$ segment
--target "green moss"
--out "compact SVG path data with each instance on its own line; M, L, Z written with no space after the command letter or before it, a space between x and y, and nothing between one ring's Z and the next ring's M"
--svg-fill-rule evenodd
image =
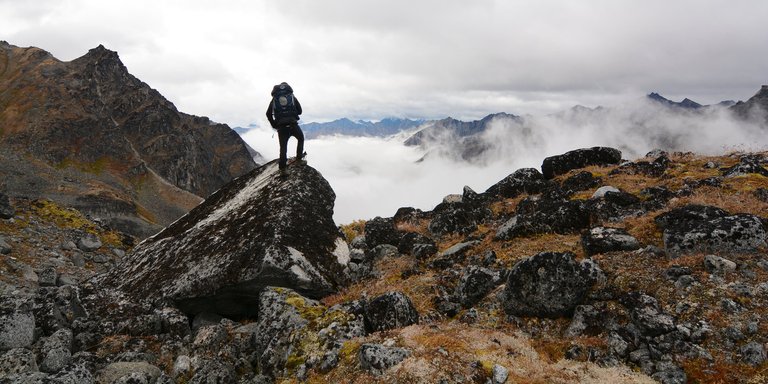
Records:
M62 207L49 200L42 199L34 202L32 206L34 213L43 218L52 222L60 228L81 229L85 230L90 233L96 233L95 226L92 222L87 219L78 211L74 209Z
M350 340L343 343L343 344L339 351L339 356L340 360L347 361L351 361L355 359L361 345L361 343L357 341Z
M300 355L292 354L287 358L287 360L285 365L286 369L287 369L291 371L297 368L302 365L305 361L305 357Z

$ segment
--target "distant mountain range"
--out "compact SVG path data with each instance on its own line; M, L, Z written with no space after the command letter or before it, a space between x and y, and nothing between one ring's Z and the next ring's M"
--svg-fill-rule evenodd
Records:
M389 136L400 132L418 127L424 124L426 120L415 120L399 118L386 118L380 121L374 122L361 120L353 121L347 118L343 118L334 121L322 123L312 122L300 125L307 139L313 139L322 136L337 135L360 136L375 136L380 137Z

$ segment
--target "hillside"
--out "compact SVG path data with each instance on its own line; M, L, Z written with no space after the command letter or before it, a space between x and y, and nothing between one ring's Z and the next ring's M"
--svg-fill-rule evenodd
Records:
M4 193L14 196L36 198L49 198L111 222L117 228L143 237L170 223L233 178L254 168L255 164L246 144L228 126L211 122L208 118L189 115L178 111L175 106L156 91L130 74L116 53L100 46L91 50L85 55L69 62L61 62L44 50L35 47L23 48L0 42L0 167Z
M281 177L273 161L231 182L175 224L140 245L127 244L105 230L47 202L12 199L0 207L6 213L0 224L6 246L0 278L6 284L0 306L0 380L59 378L86 383L135 379L150 383L186 382L435 383L514 383L761 382L765 381L768 254L765 235L768 228L768 153L736 153L719 156L655 152L635 162L622 161L619 150L594 147L544 159L541 170L519 169L481 194L467 188L426 212L404 207L391 216L334 228L331 218L335 195L321 175L309 166L294 165ZM65 245L92 232L104 245L95 249Z

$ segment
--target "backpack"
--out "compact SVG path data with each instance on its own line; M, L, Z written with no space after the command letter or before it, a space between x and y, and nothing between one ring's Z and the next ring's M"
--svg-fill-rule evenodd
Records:
M298 122L299 118L298 111L295 104L295 99L291 88L287 83L282 83L274 87L272 93L273 98L272 102L273 106L273 112L275 119L277 125L292 123Z

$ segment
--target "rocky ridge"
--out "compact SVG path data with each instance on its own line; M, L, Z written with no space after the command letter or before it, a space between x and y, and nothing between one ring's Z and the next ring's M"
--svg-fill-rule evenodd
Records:
M760 382L766 365L765 308L768 255L766 232L768 178L762 172L768 164L766 153L709 157L653 151L647 159L617 163L597 157L573 163L572 152L544 160L559 172L548 178L536 169L520 169L482 193L466 187L460 197L450 197L429 212L403 207L391 217L341 227L348 241L339 241L339 231L332 222L333 195L323 178L308 166L292 165L283 179L270 163L230 183L185 217L108 264L110 271L93 279L37 285L28 280L28 290L9 285L0 303L0 382L202 382L411 382L438 383L584 382ZM338 279L330 288L308 289L291 262L275 266L285 272L257 287L247 275L231 280L231 273L189 275L197 271L212 271L258 255L262 243L298 250L315 267ZM30 254L30 249L54 249L34 234L23 235L29 210L23 200L0 198L0 211L14 211L12 219L2 219L3 231L22 234L9 236L9 257L43 260ZM218 307L180 306L179 291L206 297L234 286L252 290L254 312L222 315ZM74 256L64 252L52 273L58 275ZM83 236L82 248L104 236L98 227L91 228L96 238ZM6 268L3 276L18 283L22 273ZM285 232L294 224L302 228L294 239ZM226 260L240 243L247 251ZM283 199L296 188L295 206ZM50 227L71 239L80 234ZM178 262L187 254L197 262ZM589 150L574 153L589 157Z
M184 114L156 91L130 74L116 53L101 46L70 62L59 61L46 51L34 47L22 48L0 41L0 172L3 176L5 193L14 196L51 199L111 222L113 226L143 237L170 223L234 177L244 174L255 166L247 145L227 125L214 123L207 118Z

